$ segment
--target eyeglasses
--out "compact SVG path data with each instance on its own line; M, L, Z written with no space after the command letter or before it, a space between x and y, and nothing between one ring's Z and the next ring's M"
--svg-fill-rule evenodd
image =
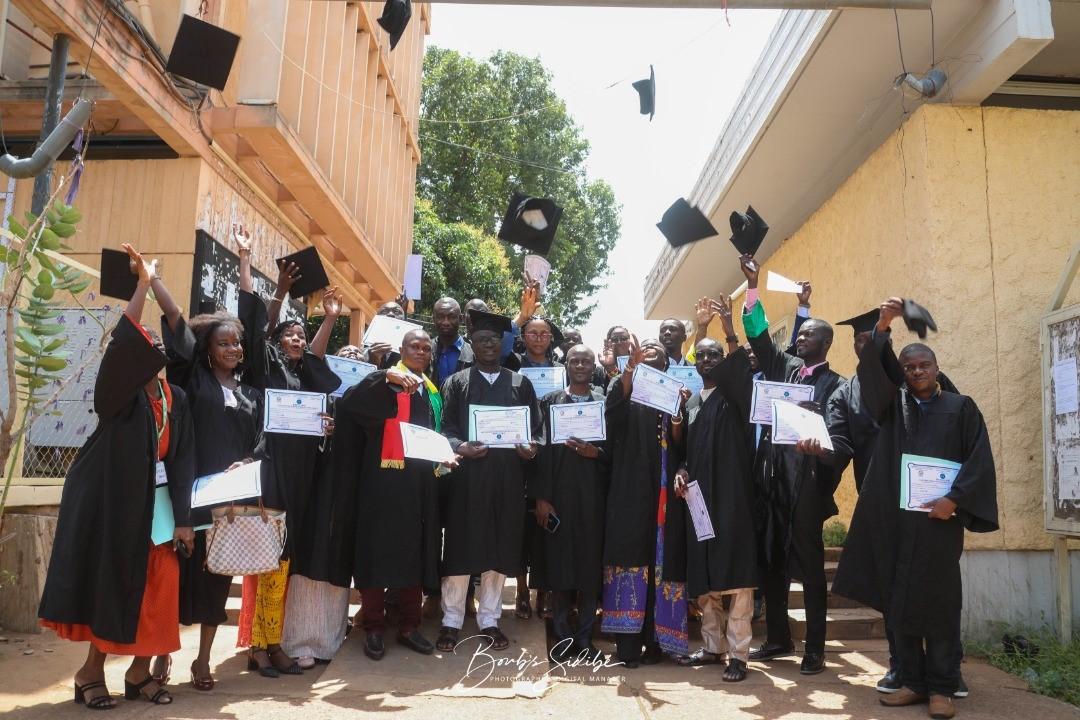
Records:
M471 342L475 345L489 345L501 344L502 338L496 335L480 335L474 334Z
M527 338L535 340L546 340L552 338L552 334L549 332L528 332L524 334Z

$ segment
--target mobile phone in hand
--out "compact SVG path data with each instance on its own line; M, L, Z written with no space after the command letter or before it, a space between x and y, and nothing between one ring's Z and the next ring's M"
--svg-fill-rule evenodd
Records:
M547 522L544 529L549 533L555 533L560 524L560 520L554 512L550 512L548 516Z
M176 550L183 558L187 559L191 557L191 550L187 546L182 540L178 540L176 546Z

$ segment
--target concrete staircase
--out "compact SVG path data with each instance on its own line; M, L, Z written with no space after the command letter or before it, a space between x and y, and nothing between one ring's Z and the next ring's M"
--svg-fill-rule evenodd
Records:
M830 590L827 603L827 639L842 640L855 640L878 639L885 637L885 627L882 615L877 611L831 593L831 586L843 548L825 548L825 571ZM805 603L802 585L798 583L792 583L789 599L788 613L791 624L793 638L800 640L805 639L806 624ZM764 619L754 623L755 636L764 636L766 632Z

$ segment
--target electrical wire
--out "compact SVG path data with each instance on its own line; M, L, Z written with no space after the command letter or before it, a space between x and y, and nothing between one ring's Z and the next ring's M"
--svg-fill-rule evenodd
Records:
M903 54L900 26L898 12L896 8L893 8L894 17L899 55L902 71L902 75L906 75L908 71L907 70Z
M524 165L540 169L572 176L579 175L577 172L538 163L462 144L433 137L429 135L422 135L421 139L455 147L502 159Z

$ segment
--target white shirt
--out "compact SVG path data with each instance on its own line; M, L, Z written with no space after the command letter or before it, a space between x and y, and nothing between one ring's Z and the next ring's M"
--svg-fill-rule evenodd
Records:
M703 402L707 400L716 389L715 387L711 388L704 388L700 391L700 395Z
M496 382L499 377L501 373L497 371L498 372L492 373L488 373L477 370L492 386Z
M221 385L225 407L230 408L236 408L239 404L234 391L226 386Z

